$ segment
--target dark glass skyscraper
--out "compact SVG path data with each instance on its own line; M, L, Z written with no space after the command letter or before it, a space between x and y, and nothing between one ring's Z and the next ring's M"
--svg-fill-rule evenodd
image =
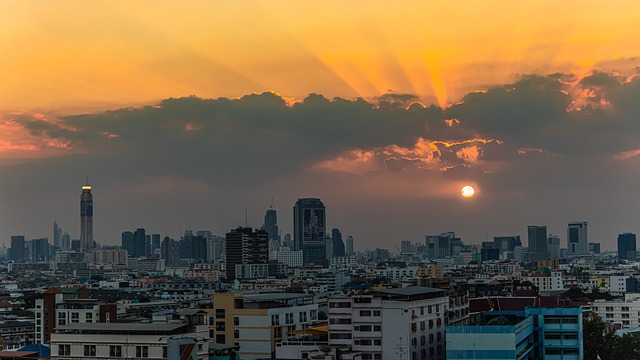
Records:
M128 252L128 256L135 257L134 254L134 233L130 231L126 231L121 233L121 247L122 249L127 251Z
M637 256L636 234L632 233L624 233L618 235L618 256L619 260L635 260Z
M80 248L81 251L86 251L94 247L93 230L93 200L91 191L91 187L88 183L82 187L82 191L80 205L81 225Z
M547 259L549 258L549 253L547 247L547 230L546 226L528 226L528 245L529 249L530 261L535 261Z
M266 211L264 219L264 223L263 228L268 234L270 240L280 241L279 231L277 223L277 213L275 209L271 208Z
M303 250L303 263L310 263L318 259L326 259L326 245L325 241L326 235L326 212L325 207L321 200L317 198L301 198L296 203L294 207L294 250Z
M332 230L331 236L333 243L333 257L340 257L345 256L345 245L342 238L342 235L339 229L335 228L333 229Z

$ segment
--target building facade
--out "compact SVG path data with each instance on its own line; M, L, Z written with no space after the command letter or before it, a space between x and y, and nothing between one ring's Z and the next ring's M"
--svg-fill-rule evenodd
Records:
M589 251L587 233L587 222L569 222L567 230L567 256L577 256L588 255Z
M88 183L82 187L80 206L80 217L81 223L80 250L85 251L94 248L93 227L93 205L92 188Z
M303 250L303 260L305 264L311 263L315 260L326 259L326 210L324 205L320 199L316 198L299 198L293 208L294 216L294 250Z

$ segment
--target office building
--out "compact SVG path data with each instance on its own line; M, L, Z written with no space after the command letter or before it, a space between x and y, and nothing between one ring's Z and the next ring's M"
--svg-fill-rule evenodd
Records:
M132 257L144 257L147 255L147 251L148 247L146 247L147 241L146 232L144 228L138 228L133 234L133 250Z
M129 256L134 257L135 252L134 245L134 233L130 231L126 231L121 233L121 247L122 249L127 251L128 255Z
M215 293L213 297L213 311L214 315L210 338L218 344L239 345L239 350L238 354L240 359L246 360L275 358L276 343L285 342L291 339L290 332L306 329L318 321L318 304L313 302L313 296L307 294L287 293L244 294L236 293Z
M59 227L56 221L54 221L53 228L53 246L60 249L61 245L62 229Z
M25 237L21 235L17 235L15 236L11 236L11 240L10 259L16 262L19 262L25 260L27 256L26 251Z
M262 228L264 230L268 233L268 238L273 241L280 242L280 238L278 226L277 221L277 213L275 209L269 208L266 212L264 218L264 224Z
M600 254L601 252L600 243L589 243L589 249L590 253L596 254Z
M71 239L69 234L66 230L62 236L61 245L61 250L65 251L71 249Z
M294 207L294 250L302 250L305 264L312 263L316 260L326 259L326 212L325 207L321 200L316 198L300 198L296 203Z
M549 258L549 252L547 248L547 244L548 240L547 235L547 230L546 226L528 226L528 241L529 261L533 262Z
M576 256L587 255L589 254L587 232L587 222L569 222L567 230L567 256L571 257Z
M464 246L460 238L456 237L454 232L447 232L439 235L427 235L425 238L425 248L427 252L426 255L428 259L439 259L459 255Z
M151 237L151 247L150 254L152 254L156 252L156 251L160 249L160 245L161 241L160 238L160 234L152 234Z
M548 237L547 249L548 249L550 259L559 259L561 258L560 249L561 249L560 244L560 240L559 236L551 234L549 234Z
M504 258L504 252L513 252L517 246L523 246L521 241L520 236L495 236L494 239L494 248L498 248L500 253L501 258Z
M351 256L355 255L354 248L354 240L352 236L350 235L348 235L346 241L346 246L345 255L347 256Z
M85 251L94 248L93 227L93 205L92 188L87 182L82 188L80 207L81 223L80 250Z
M228 280L232 280L236 279L236 265L247 264L268 264L269 260L269 243L267 231L262 230L254 230L250 227L239 227L226 234L226 248L225 252L226 266L226 276Z
M31 252L30 256L33 262L40 262L49 260L50 248L48 238L41 238L39 239L34 239L30 241L30 252Z
M166 267L174 267L179 265L180 259L180 250L179 243L173 239L166 236L163 240L161 244L161 251L160 256L162 260L164 260Z
M618 260L629 260L634 261L637 257L637 253L636 234L632 233L624 233L618 235L617 243L618 245Z
M336 228L333 228L331 234L331 238L333 242L333 252L332 256L335 257L340 257L345 256L345 245L340 230Z
M362 359L445 359L445 324L449 301L445 290L425 287L406 287L375 291L365 295L337 296L328 298L329 308L328 318L329 342L330 347L347 346L353 351L362 353Z

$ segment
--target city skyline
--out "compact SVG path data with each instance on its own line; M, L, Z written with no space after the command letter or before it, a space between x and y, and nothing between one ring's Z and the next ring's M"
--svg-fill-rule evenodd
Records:
M618 233L639 232L640 129L638 99L640 95L640 46L635 39L639 26L635 18L640 3L603 6L597 1L583 1L580 7L549 2L493 6L469 1L449 5L410 1L395 6L379 3L363 6L329 1L317 9L294 2L279 5L257 0L241 4L123 3L61 1L49 5L26 1L0 3L4 77L0 84L0 237L6 240L18 233L31 238L52 237L51 225L54 221L78 239L77 186L88 175L96 197L94 240L117 245L121 231L141 227L176 237L187 222L220 235L244 223L247 208L250 226L258 226L274 195L280 232L294 234L289 210L298 198L320 197L328 208L327 229L336 228L355 238L358 248L389 248L403 240L418 241L427 235L453 231L467 243L479 243L495 236L525 235L530 224L546 225L550 233L559 234L564 248L567 222L589 222L589 242L601 242L603 250L615 250ZM475 197L463 199L459 193L468 184L476 189ZM544 22L530 21L538 15Z

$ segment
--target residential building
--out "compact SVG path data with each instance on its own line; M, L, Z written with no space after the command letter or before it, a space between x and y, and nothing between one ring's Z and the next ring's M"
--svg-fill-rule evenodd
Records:
M313 295L286 293L243 294L239 293L215 293L213 297L213 317L211 321L210 338L217 343L223 344L236 345L240 347L238 354L242 360L248 360L275 357L276 342L291 340L289 332L304 329L313 325L318 319L318 304L313 303Z
M408 287L374 291L369 294L348 296L329 297L329 346L348 346L353 351L362 353L362 359L394 359L398 358L421 359L445 359L445 320L449 301L444 290L424 287Z
M236 266L243 264L267 264L269 261L269 243L267 231L262 230L254 230L250 227L239 227L226 234L226 252L225 256L226 262L226 276L228 280L232 280L236 279Z
M207 340L202 333L194 332L189 324L179 323L77 323L58 326L55 333L51 335L51 360L74 359L118 358L129 359L183 359L202 360L209 359L209 351Z
M347 256L351 256L355 255L354 248L354 240L352 236L350 234L348 237L347 235L346 246L345 255Z

